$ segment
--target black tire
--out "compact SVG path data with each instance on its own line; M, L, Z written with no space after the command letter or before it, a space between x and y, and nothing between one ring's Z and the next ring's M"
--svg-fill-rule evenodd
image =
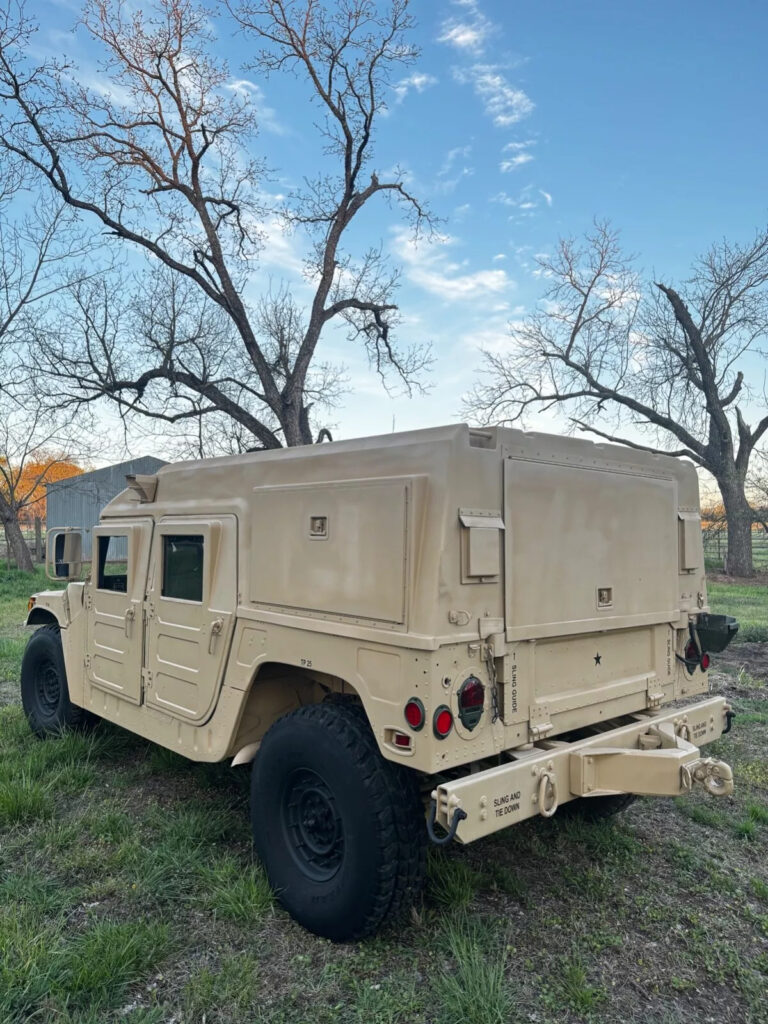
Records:
M57 625L50 624L38 628L29 639L24 652L21 668L21 692L23 708L31 730L40 738L59 735L70 730L82 730L90 727L98 721L97 717L84 709L76 706L70 702L60 633Z
M589 822L594 823L610 819L627 809L638 797L634 794L617 794L601 796L578 798L563 805L557 812L557 817L563 820L571 820L578 819Z
M251 817L255 846L279 901L297 922L316 934L338 941L358 940L375 932L387 917L395 917L418 900L424 882L426 836L424 814L415 773L383 759L362 709L349 701L306 706L279 719L267 733L252 768Z

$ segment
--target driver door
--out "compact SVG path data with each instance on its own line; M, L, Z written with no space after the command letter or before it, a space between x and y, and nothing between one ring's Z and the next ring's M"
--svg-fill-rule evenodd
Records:
M141 704L144 633L143 605L146 586L153 525L152 518L96 527L93 532L92 570L84 594L87 616L86 675L91 684L131 703Z

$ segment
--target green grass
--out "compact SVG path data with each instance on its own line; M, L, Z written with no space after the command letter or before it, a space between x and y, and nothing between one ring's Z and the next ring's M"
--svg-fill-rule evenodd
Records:
M45 576L44 569L37 567L33 573L23 573L13 569L0 569L0 682L18 680L22 654L29 634L24 625L29 597L42 590L63 589L64 584L58 584Z
M478 873L469 866L465 860L453 855L453 851L449 852L439 849L429 850L428 866L429 889L432 900L438 905L455 909L462 909L468 906L477 891L479 879Z
M613 824L536 819L474 844L431 851L425 904L408 920L358 945L336 945L306 933L291 921L275 901L253 856L248 815L248 773L221 765L196 765L112 726L41 742L29 734L14 687L1 691L11 703L0 707L0 1022L6 1024L237 1024L493 1024L534 1019L540 1024L621 1019L629 1024L693 1019L703 1005L712 1019L768 1024L765 1002L768 967L768 687L755 666L751 677L728 675L738 713L732 732L707 750L735 767L736 793L717 802L699 790L678 800L640 801ZM27 596L46 582L4 572L0 584L0 667L17 680ZM725 612L740 594L757 623L767 594L714 584Z
M513 1009L513 989L508 980L506 969L508 954L506 938L499 939L477 922L460 917L445 921L444 939L453 962L444 970L440 986L443 1008L441 1019L447 1024L507 1024Z
M712 581L708 583L707 588L711 610L716 613L734 615L739 621L740 626L735 642L768 642L768 587L753 585L739 585Z

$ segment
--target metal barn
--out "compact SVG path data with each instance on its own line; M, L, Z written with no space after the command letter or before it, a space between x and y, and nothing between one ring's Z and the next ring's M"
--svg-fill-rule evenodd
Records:
M46 529L68 526L81 529L83 533L83 557L88 560L91 556L91 531L98 522L102 508L126 487L126 475L141 474L152 474L165 465L165 461L152 456L144 456L49 484L46 490Z

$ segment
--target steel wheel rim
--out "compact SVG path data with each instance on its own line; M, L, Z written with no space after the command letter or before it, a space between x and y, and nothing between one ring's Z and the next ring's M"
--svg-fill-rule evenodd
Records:
M36 690L41 709L47 714L52 714L57 710L60 700L61 688L58 670L51 659L45 658L37 668L36 677Z
M311 769L299 769L291 774L283 791L282 812L284 828L290 852L297 866L306 877L318 882L327 881L334 877L341 865L344 849L344 840L342 822L334 795L323 779Z

